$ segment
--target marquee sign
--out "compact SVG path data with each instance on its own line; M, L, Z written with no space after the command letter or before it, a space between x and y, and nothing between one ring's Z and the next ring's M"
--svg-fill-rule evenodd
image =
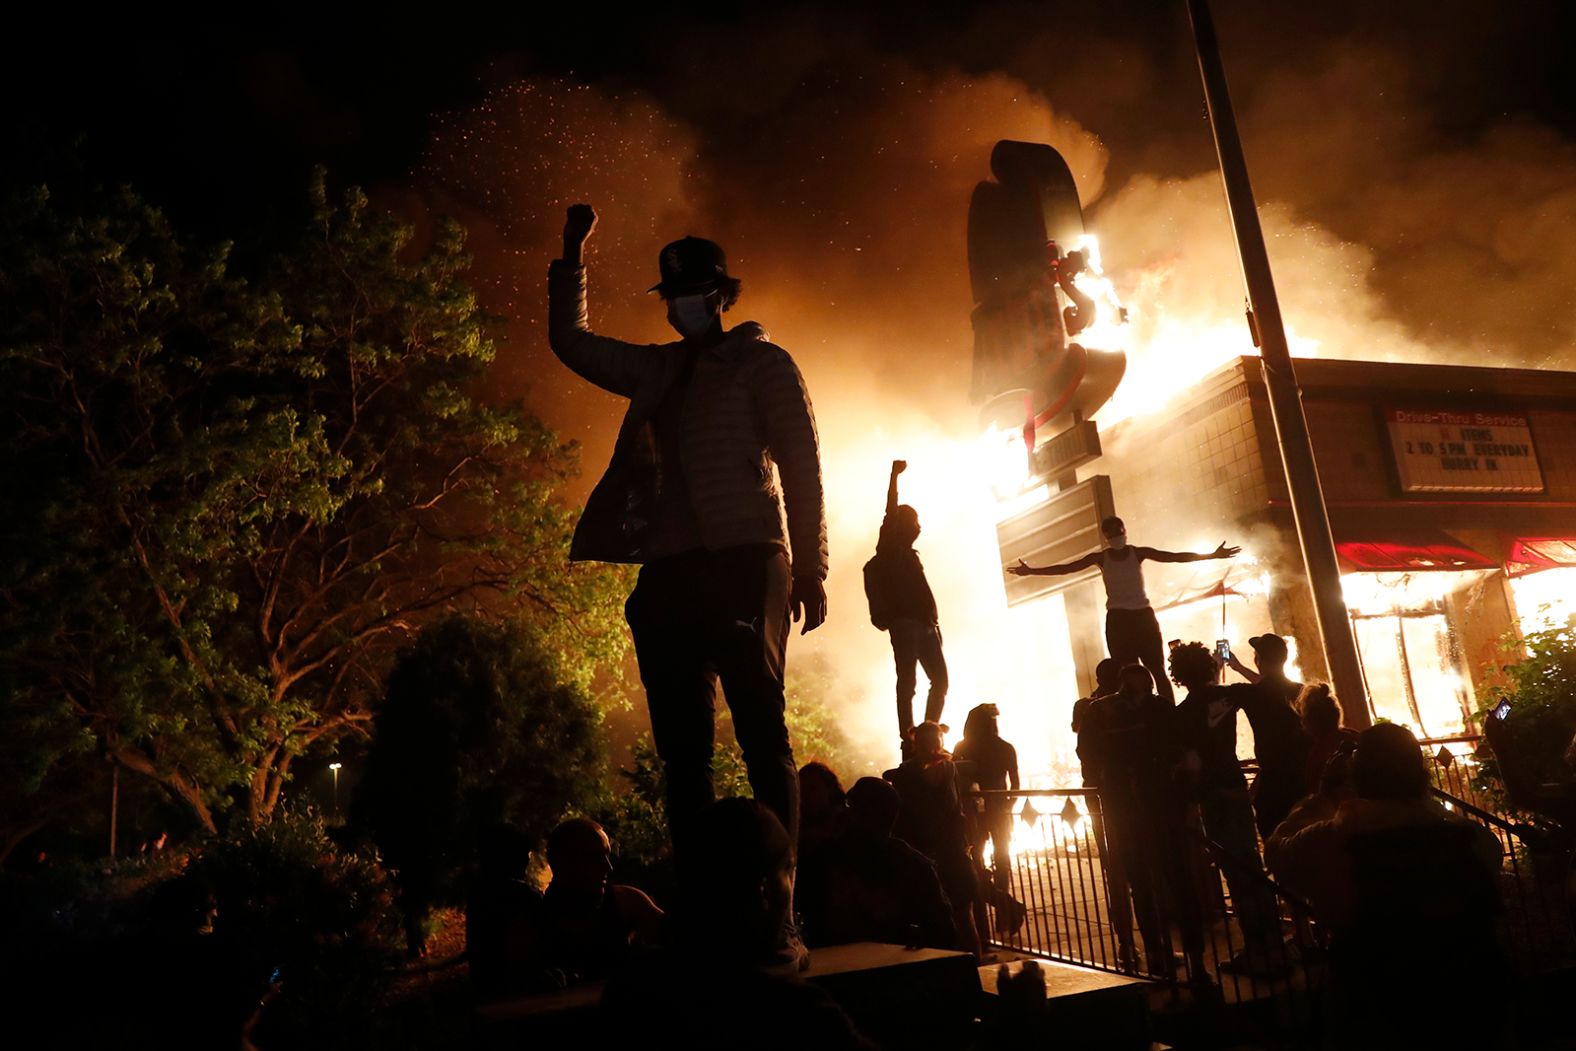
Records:
M1385 412L1391 444L1403 492L1541 493L1545 486L1528 419L1522 413L1400 409L1391 408Z

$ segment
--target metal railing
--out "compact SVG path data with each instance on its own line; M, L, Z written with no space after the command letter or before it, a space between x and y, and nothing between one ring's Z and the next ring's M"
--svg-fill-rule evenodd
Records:
M1106 887L1106 852L1098 793L1093 788L980 793L986 809L985 824L990 824L990 809L1004 805L1012 810L1011 852L1005 860L994 843L986 877L996 906L990 910L990 940L999 946L1110 971L1133 973L1131 919L1113 908ZM1000 903L1003 893L1022 904L1021 911Z
M1487 828L1500 841L1502 852L1498 881L1502 909L1499 920L1502 943L1519 975L1533 975L1576 967L1576 905L1573 901L1573 861L1576 857L1576 836L1569 830L1514 821L1436 787L1433 794L1449 809Z
M1194 822L1180 829L1165 849L1114 849L1099 793L1091 788L979 793L985 814L1013 811L1012 852L1007 859L992 851L980 877L993 904L984 931L996 947L1158 981L1177 1007L1204 1004L1223 1008L1243 1035L1267 1043L1294 1047L1314 1031L1324 955L1322 933L1304 904L1267 878L1257 858L1235 858ZM1243 931L1243 912L1251 910L1258 943L1250 948Z
M1443 737L1420 739L1419 743L1427 760L1434 787L1456 799L1462 800L1481 810L1509 821L1509 816L1503 812L1500 802L1481 790L1476 783L1479 770L1478 750L1482 743L1481 735L1464 734Z

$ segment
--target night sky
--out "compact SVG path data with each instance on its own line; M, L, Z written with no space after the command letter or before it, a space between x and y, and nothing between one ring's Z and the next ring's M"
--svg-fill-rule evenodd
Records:
M583 449L584 475L563 494L577 503L606 464L623 403L577 379L550 356L543 331L546 263L557 254L565 205L590 200L603 215L590 258L593 325L629 340L672 339L649 287L661 245L688 232L720 240L745 291L732 320L758 319L804 369L822 434L832 548L831 605L836 628L802 644L834 660L852 685L888 682L891 657L863 621L858 567L874 541L890 459L908 458L905 494L927 517L923 547L936 591L979 638L953 637L981 675L989 669L1001 601L988 496L973 507L957 493L977 478L975 408L967 402L972 337L964 239L968 199L998 138L1050 141L1069 161L1112 280L1131 314L1121 413L1144 412L1250 346L1243 320L1243 292L1182 2L982 3L951 12L848 4L629 14L582 4L551 20L448 9L360 24L269 12L221 26L141 13L120 26L72 14L0 42L6 98L2 171L7 183L131 183L189 232L260 253L304 211L310 168L326 164L333 186L357 185L426 234L440 215L466 224L481 303L501 321L489 396L522 400ZM1576 369L1576 84L1568 68L1573 19L1565 3L1277 3L1217 0L1216 18L1294 354ZM1220 539L1176 536L1173 547Z
M750 312L798 357L815 387L891 393L940 422L967 411L955 396L967 372L969 333L962 237L967 198L995 138L1043 137L1068 155L1111 273L1141 321L1136 338L1160 347L1159 320L1211 331L1240 318L1240 295L1182 3L978 3L966 11L832 4L729 8L721 14L652 9L635 16L586 4L547 18L445 10L440 21L382 18L372 23L273 14L196 28L175 16L138 16L118 24L75 17L7 36L3 58L7 182L128 182L198 235L259 245L304 207L308 171L321 162L337 185L355 183L423 229L438 215L456 216L469 227L484 304L502 318L498 389L525 398L553 424L586 444L589 467L605 459L618 406L555 366L541 338L542 276L567 202L589 199L604 212L592 279L597 322L630 338L666 339L660 312L643 296L658 246L683 233L710 235L727 245ZM1291 326L1329 356L1450 359L1559 368L1575 362L1576 86L1565 53L1574 23L1563 3L1218 3L1216 17Z

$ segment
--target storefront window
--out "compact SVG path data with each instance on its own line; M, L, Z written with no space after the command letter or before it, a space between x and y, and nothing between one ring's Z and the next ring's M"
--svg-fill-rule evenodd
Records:
M1342 577L1343 590L1352 621L1374 716L1407 725L1421 737L1440 737L1465 732L1471 703L1471 685L1465 668L1457 633L1447 613L1446 598L1452 593L1471 586L1482 574L1475 572L1430 572L1422 573L1358 573Z
M1521 631L1527 633L1567 626L1576 615L1576 568L1551 568L1511 578L1510 584Z

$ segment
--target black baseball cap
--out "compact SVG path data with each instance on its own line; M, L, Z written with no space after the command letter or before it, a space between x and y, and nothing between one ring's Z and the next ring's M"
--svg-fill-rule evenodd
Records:
M666 245L659 255L660 281L647 291L660 293L664 298L705 293L716 289L720 282L728 279L726 256L721 246L712 241L691 235Z
M1267 633L1262 635L1251 637L1249 641L1250 646L1257 652L1269 653L1284 656L1288 655L1288 648L1285 639L1277 634Z

